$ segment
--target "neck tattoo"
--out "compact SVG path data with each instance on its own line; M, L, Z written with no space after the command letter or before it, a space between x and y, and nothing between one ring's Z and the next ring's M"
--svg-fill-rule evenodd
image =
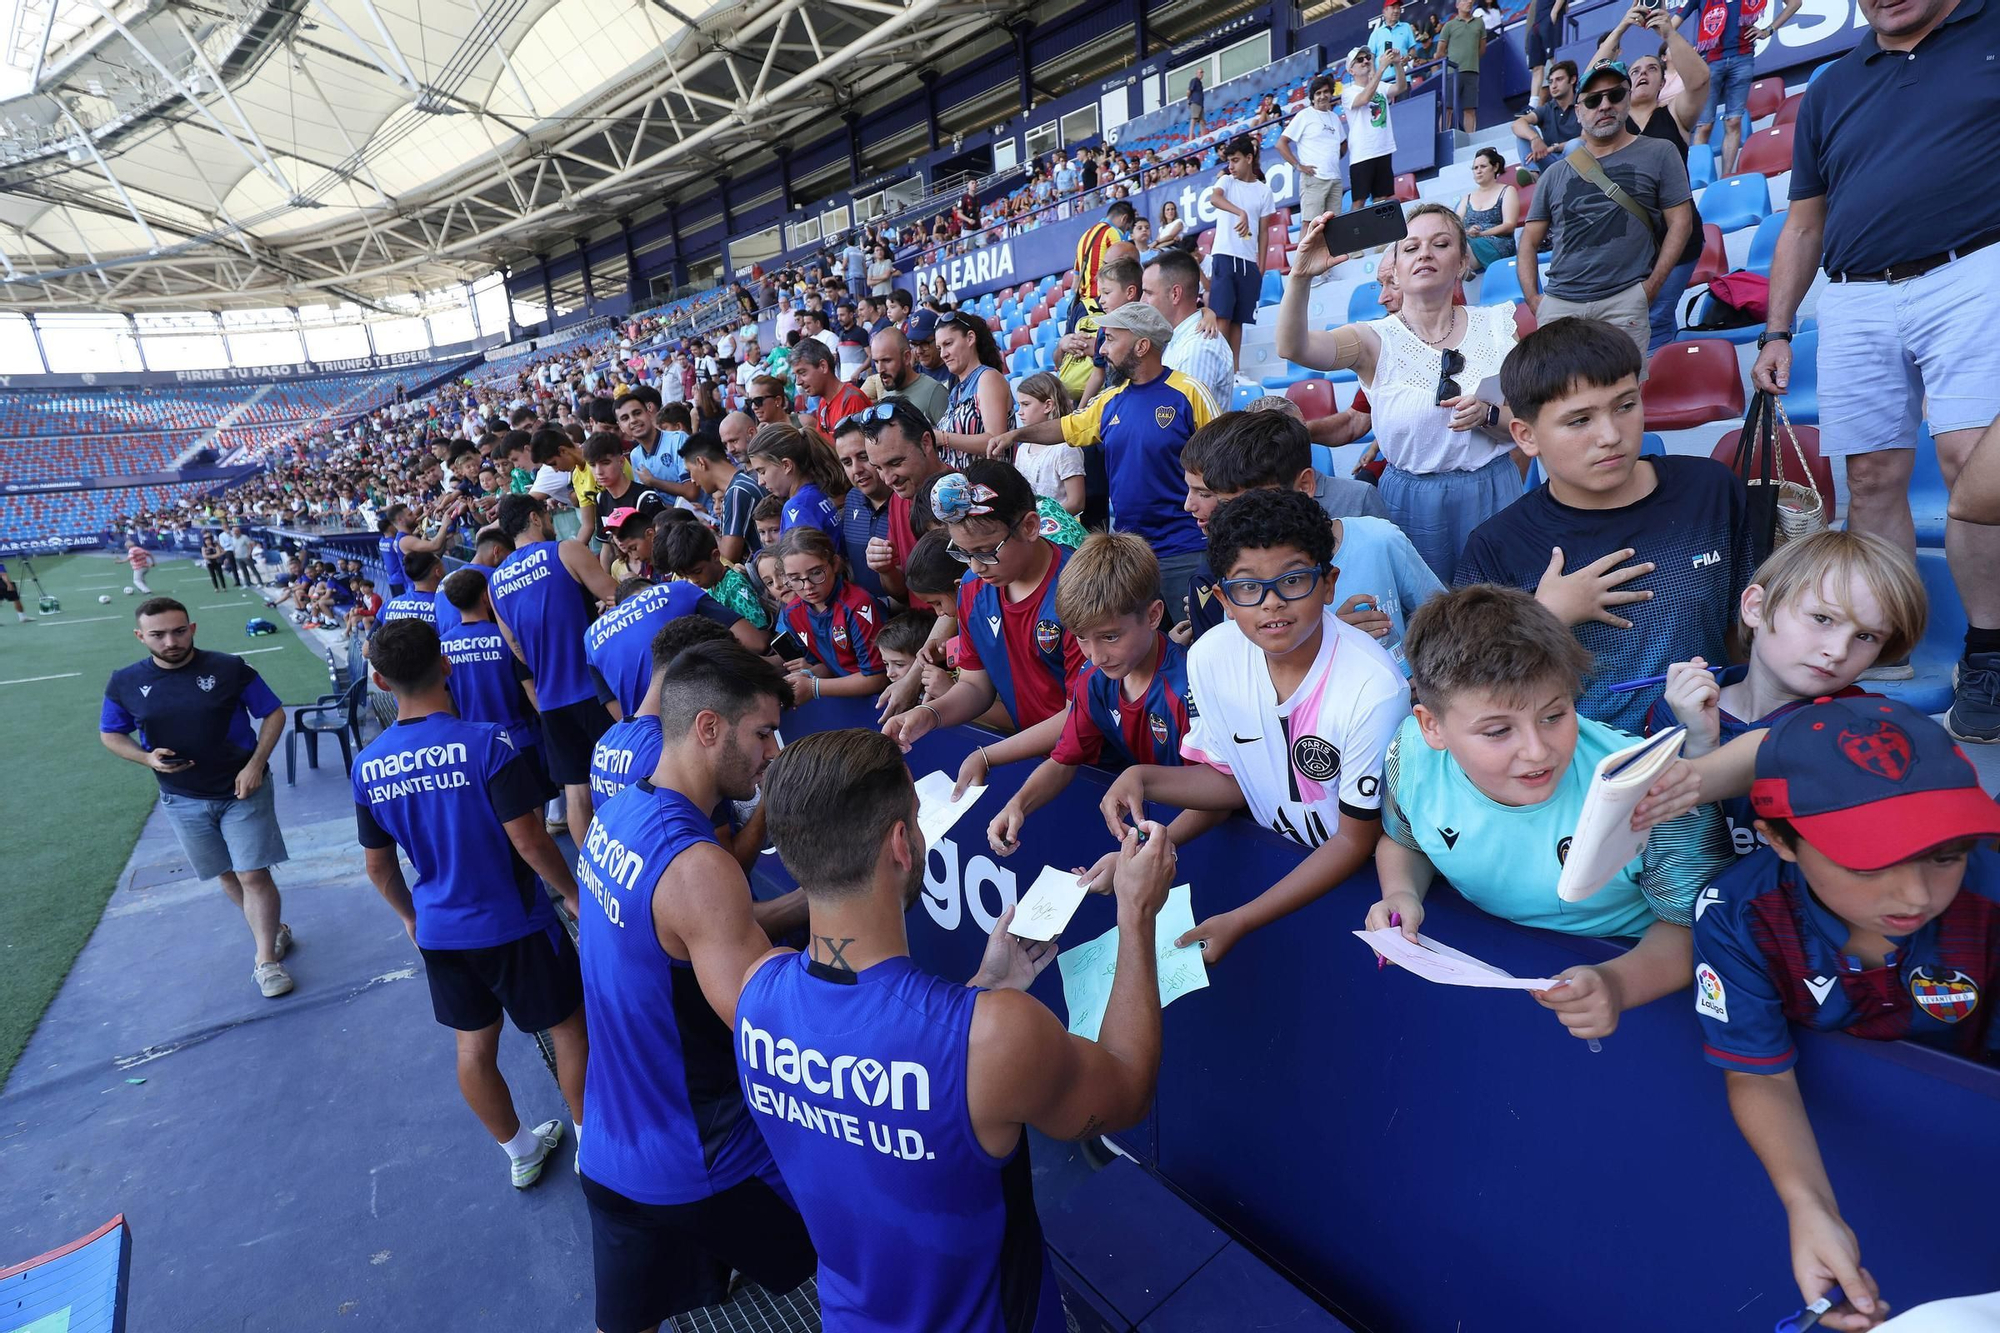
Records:
M832 936L814 936L813 960L829 968L853 973L854 968L844 957L844 949L856 941L851 937L836 940ZM822 959L818 956L823 945L829 957Z

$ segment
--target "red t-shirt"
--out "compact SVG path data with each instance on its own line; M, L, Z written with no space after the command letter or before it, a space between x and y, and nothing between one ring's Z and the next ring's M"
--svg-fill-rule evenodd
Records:
M873 405L872 401L863 393L852 385L842 382L835 392L822 398L817 413L817 419L824 434L830 441L838 423L850 416Z

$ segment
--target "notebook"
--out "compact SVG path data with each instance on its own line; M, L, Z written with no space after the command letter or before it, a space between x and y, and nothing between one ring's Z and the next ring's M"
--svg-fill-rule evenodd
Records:
M1680 756L1686 729L1677 727L1603 757L1592 775L1582 811L1563 864L1557 888L1558 896L1567 903L1585 900L1608 884L1645 846L1650 832L1634 832L1630 826L1632 812L1666 767Z

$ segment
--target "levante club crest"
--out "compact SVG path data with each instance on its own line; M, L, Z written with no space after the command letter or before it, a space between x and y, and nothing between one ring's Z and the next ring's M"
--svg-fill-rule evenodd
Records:
M1928 968L1917 968L1912 972L1909 985L1912 998L1930 1016L1943 1023L1956 1023L1973 1013L1979 1001L1979 993L1976 983L1962 971L1954 970L1947 977L1939 978Z

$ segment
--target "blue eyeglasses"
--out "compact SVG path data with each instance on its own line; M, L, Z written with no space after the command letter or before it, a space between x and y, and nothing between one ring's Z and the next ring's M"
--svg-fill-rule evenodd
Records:
M1290 572L1271 579L1246 578L1222 580L1218 585L1229 602L1237 607L1250 608L1262 604L1273 590L1281 600L1288 602L1300 600L1312 594L1325 571L1322 566Z

